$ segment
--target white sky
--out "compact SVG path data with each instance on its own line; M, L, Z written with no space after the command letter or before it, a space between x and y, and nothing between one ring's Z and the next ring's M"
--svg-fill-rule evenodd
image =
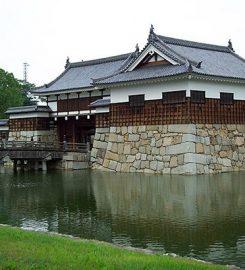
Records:
M245 59L245 0L239 0L125 0L121 1L109 0L0 0L0 67L12 73L18 78L23 79L23 62L29 63L28 72L28 81L34 83L38 86L51 81L63 71L67 55L71 62L93 59L126 53L134 50L135 44L139 42L140 50L145 45L149 32L150 24L154 25L155 33L167 36L226 46L230 37L236 52Z

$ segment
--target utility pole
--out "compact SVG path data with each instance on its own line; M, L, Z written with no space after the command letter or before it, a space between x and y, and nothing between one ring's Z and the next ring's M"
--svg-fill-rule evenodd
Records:
M30 65L28 63L24 62L23 65L23 79L24 83L27 83L28 72L27 67Z

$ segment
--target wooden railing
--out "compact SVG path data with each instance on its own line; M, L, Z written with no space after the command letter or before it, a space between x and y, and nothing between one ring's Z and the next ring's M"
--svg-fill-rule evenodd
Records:
M22 141L8 141L4 142L0 142L0 150L16 150L41 151L43 150L48 151L63 151L67 152L70 151L86 153L89 151L89 144L85 143L60 143L48 142Z

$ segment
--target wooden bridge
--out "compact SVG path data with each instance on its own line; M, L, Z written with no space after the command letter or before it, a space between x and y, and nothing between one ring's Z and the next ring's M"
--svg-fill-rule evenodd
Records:
M42 163L42 170L47 170L47 161L58 161L63 159L63 156L69 152L81 153L85 153L85 154L89 152L89 145L84 143L59 143L45 142L23 141L7 141L6 143L2 142L0 145L0 160L2 164L5 157L9 157L13 161L14 165L14 171L19 167L23 167L27 164L35 169L39 169L39 163Z

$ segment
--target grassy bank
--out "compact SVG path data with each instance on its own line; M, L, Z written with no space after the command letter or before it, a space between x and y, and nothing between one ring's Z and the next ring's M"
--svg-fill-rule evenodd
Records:
M204 264L189 260L180 258L174 258L156 255L148 255L138 252L133 252L107 244L84 240L76 240L65 237L40 233L25 231L19 229L2 226L0 226L0 269L77 269L124 269L122 270L130 269L134 270L139 269L165 269L169 270L174 269L188 270L193 269L197 270L200 269L227 269L221 267Z

